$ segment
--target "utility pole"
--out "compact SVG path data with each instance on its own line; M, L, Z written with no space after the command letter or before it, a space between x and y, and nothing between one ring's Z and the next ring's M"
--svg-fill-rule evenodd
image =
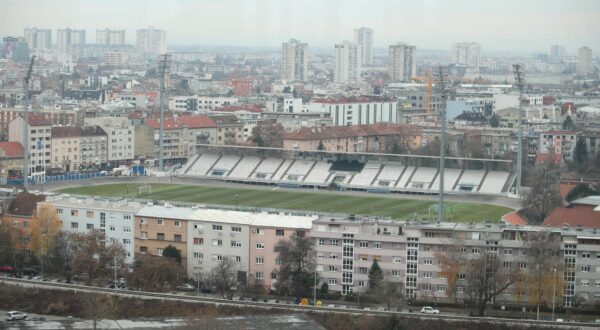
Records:
M31 77L32 70L35 60L36 56L34 54L31 58L30 63L24 82L24 94L23 103L24 107L23 118L23 127L22 125L23 133L24 163L23 166L23 187L26 192L28 190L29 184L28 180L29 176L29 168L30 164L29 157L29 126L28 122L29 116L28 110L30 102L29 95L29 85Z
M513 64L513 67L515 83L519 90L518 125L518 130L517 169L516 194L520 196L521 194L522 177L522 173L523 143L523 129L522 125L523 117L523 100L524 78L524 74L522 70L522 66L519 64Z
M447 74L444 66L439 66L437 72L436 71L438 89L441 95L442 103L441 107L439 110L439 116L441 124L440 141L439 177L439 189L438 222L442 222L445 221L444 179L445 167L445 157L446 149L445 151L446 135L446 103L448 95L447 81Z
M159 135L159 170L163 171L164 167L164 136L164 103L166 90L165 81L165 77L168 73L168 69L170 65L170 54L164 54L160 56L159 65L159 74L161 75L159 91L160 113L159 126L160 124Z
M115 255L113 261L114 277L114 281L113 283L115 292L117 289L117 262L116 255Z
M317 295L317 268L315 263L314 279L314 283L313 294L314 295L313 302L313 307L316 308L317 306L317 299L316 301Z
M556 278L557 270L556 265L553 269L554 274L553 283L553 289L552 308L552 321L556 320L555 319L555 308L556 290Z

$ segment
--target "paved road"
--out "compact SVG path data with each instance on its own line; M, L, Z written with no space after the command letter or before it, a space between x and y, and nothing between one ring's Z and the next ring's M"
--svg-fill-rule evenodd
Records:
M65 181L48 183L32 187L33 190L48 191L52 191L72 187L87 185L115 183L166 183L189 184L195 184L255 189L274 190L274 186L233 183L225 181L184 177L106 177L100 178L75 181ZM522 206L520 199L498 196L494 196L467 194L459 195L447 195L445 199L449 201L481 203L506 207L513 209L518 209ZM429 200L434 201L438 199L438 195L406 194L378 194L377 197L396 199ZM319 190L320 193L362 196L374 196L374 194L361 191L339 191ZM298 191L313 192L313 190L304 188L300 189L278 188L282 189Z

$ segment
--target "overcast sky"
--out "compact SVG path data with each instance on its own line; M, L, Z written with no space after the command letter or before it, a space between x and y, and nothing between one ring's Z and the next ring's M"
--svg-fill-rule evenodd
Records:
M255 46L276 47L289 38L296 38L318 47L333 47L334 43L345 39L352 40L352 31L355 27L366 26L373 28L376 47L384 47L399 40L413 44L419 48L448 49L454 41L478 41L484 50L533 52L538 50L547 52L551 44L565 44L569 53L575 53L578 47L585 45L600 53L600 0L155 0L148 1L130 0L0 0L0 35L22 35L25 26L54 29L67 27L87 29L87 43L95 43L95 28L126 29L126 42L135 43L135 29L151 26L166 29L168 45ZM53 42L56 42L56 31L53 31Z

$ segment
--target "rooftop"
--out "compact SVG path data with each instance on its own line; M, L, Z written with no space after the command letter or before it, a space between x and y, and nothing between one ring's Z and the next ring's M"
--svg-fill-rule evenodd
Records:
M331 139L352 137L361 136L401 135L408 136L420 135L420 130L415 126L404 124L380 123L376 123L371 125L334 126L320 127L311 127L303 128L297 131L288 133L285 135L285 139L296 140L314 140Z
M23 147L19 142L0 142L0 148L3 152L3 156L7 158L21 158L24 156Z
M189 128L199 128L216 127L216 123L210 117L201 115L191 115L189 116L182 116L178 117L164 118L163 128L167 130L172 129L179 129L186 125ZM160 129L160 119L155 118L151 118L146 121L150 126L156 129Z
M67 126L56 126L51 128L51 133L53 138L65 138L80 137L81 135L81 128L77 127Z
M313 103L327 103L332 104L353 103L357 103L380 102L395 102L394 98L383 96L372 96L355 96L351 97L323 98L318 98L311 101Z

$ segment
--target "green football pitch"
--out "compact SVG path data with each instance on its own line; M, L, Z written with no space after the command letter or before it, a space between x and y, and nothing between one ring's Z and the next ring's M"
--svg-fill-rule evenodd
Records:
M377 195L369 196L331 192L303 191L288 190L283 188L256 189L220 186L173 184L157 184L145 185L137 184L113 184L86 186L62 189L63 193L87 195L129 197L157 200L249 206L312 211L367 215L371 215L399 219L437 219L435 201L396 198L398 195ZM497 222L505 214L513 210L505 207L484 204L455 202L446 202L447 220L458 222L478 222L486 220Z

